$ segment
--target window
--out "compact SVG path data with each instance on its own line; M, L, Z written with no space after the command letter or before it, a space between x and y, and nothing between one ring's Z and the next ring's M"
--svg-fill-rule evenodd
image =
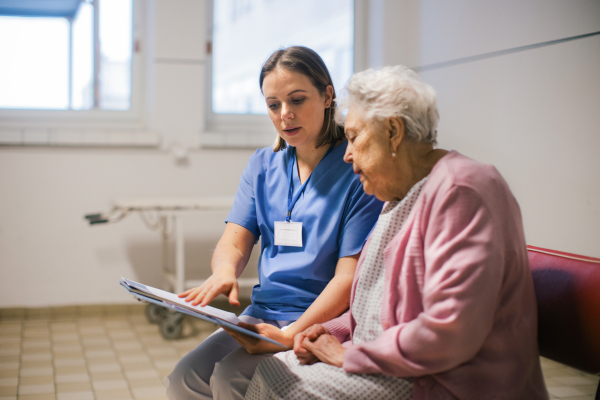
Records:
M354 70L355 59L354 44L354 0L305 0L300 2L269 0L214 0L212 14L212 53L209 65L209 79L207 105L207 130L203 143L219 145L242 145L246 144L267 145L273 142L275 131L266 115L267 111L258 83L261 66L272 52L279 48L294 45L303 45L315 50L324 60L330 72L337 92L341 89Z
M146 2L140 0L20 0L0 2L0 94L0 145L69 146L114 146L155 147L160 144L160 135L148 131L146 117L144 49L140 44L146 37Z
M68 72L69 50L68 40L69 36L69 22L63 18L32 18L10 17L0 16L0 53L3 59L0 65L0 108L9 108L67 109L69 102L68 87L69 89Z
M22 1L13 7L0 7L0 52L3 60L0 64L0 108L7 109L82 110L127 110L131 109L132 41L132 0L61 1L55 0L43 2Z

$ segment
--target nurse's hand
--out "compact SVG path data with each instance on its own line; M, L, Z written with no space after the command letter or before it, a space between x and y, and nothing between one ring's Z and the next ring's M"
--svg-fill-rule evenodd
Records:
M267 337L287 346L286 348L281 347L263 340L258 339L224 327L222 328L244 347L249 354L276 353L282 351L291 350L293 343L293 338L284 331L272 325L263 323L259 324L248 324L241 322L237 325Z
M222 272L216 271L200 286L186 291L178 295L179 299L185 297L185 301L188 302L195 306L199 304L202 306L206 306L215 298L222 293L228 296L230 304L237 306L241 305L238 298L239 290L239 286L235 275Z
M294 352L301 364L307 365L308 364L312 364L320 360L311 352L304 347L303 343L305 339L307 339L312 342L322 335L329 334L328 330L320 324L316 324L295 335L294 340Z
M333 336L328 334L324 334L319 336L315 341L312 341L307 338L304 339L303 346L317 358L324 363L339 367L342 367L343 363L343 356L345 351L338 339Z

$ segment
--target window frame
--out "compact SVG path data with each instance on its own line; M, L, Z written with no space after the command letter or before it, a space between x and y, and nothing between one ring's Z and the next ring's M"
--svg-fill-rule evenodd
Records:
M43 129L54 131L63 129L90 130L98 131L105 129L112 129L137 130L142 129L144 125L143 120L146 107L146 100L144 96L145 87L144 48L139 44L144 42L146 9L143 0L132 0L132 43L133 47L131 65L131 106L129 110L103 110L99 109L81 110L0 109L0 131L12 130Z
M207 1L207 47L205 88L206 86L205 101L205 128L201 141L201 147L210 148L257 148L272 145L277 137L277 133L272 123L267 115L231 114L217 114L213 112L212 101L212 69L213 63L212 54L213 32L213 6L214 0ZM364 69L367 64L367 43L366 38L368 18L368 3L364 0L353 0L354 6L353 67L354 72ZM257 91L258 89L258 76L257 78Z

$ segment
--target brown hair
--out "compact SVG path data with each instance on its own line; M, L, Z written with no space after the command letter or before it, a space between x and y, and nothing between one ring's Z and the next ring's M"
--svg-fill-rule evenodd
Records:
M325 95L327 86L334 86L328 70L321 57L314 51L306 47L300 46L293 46L284 49L280 49L274 52L263 65L261 71L259 81L261 93L264 79L267 75L278 67L282 67L289 71L300 73L308 77L321 95ZM336 95L334 87L332 100L330 105L325 111L324 119L322 128L316 140L316 148L342 140L345 138L343 127L337 124L334 118L336 105L335 101ZM274 145L274 151L277 152L287 147L287 143L279 135Z

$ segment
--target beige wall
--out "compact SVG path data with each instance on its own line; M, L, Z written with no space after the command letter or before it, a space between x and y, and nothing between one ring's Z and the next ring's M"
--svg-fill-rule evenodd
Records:
M122 275L160 286L161 247L159 234L148 230L135 214L116 224L90 227L83 220L83 214L108 209L109 202L114 198L232 195L252 150L191 150L188 162L178 164L166 149L174 140L189 147L198 141L204 126L204 0L148 0L147 87L149 130L160 133L164 149L98 149L38 147L0 147L0 307L112 303L132 301L117 283ZM440 147L455 149L478 160L495 164L513 189L523 211L527 238L530 244L600 257L600 158L595 154L600 146L600 73L600 36L426 72L421 76L438 91L441 120L439 130ZM366 9L370 10L367 59L375 66L399 63L418 66L600 30L600 10L598 1L460 1L372 0ZM190 213L185 219L186 255L190 273L200 277L208 272L211 250L222 232L225 212ZM256 255L248 268L255 274Z
M207 195L230 195L235 193L240 174L251 154L249 150L217 150L192 152L188 166L177 166L170 154L159 150L34 148L0 148L0 268L0 307L111 303L125 302L131 299L117 283L122 275L153 285L161 285L160 271L162 263L160 234L146 228L139 216L134 214L115 224L89 226L83 219L84 214L108 210L110 201L119 198L174 197L191 197ZM183 217L186 242L186 257L190 272L197 278L209 271L210 254L224 227L223 221L228 212L190 212Z
M592 256L600 257L600 134L600 36L591 37L424 72L421 77L437 90L440 112L439 141L442 148L455 149L481 161L494 164L507 180L521 206L528 244ZM564 1L558 0L521 0L469 2L455 0L445 2L423 1L420 10L420 66L600 31L600 2L589 0Z
M456 65L422 70L421 78L436 88L441 119L438 131L440 148L454 149L480 161L494 164L507 180L521 207L528 244L591 256L600 257L600 116L600 35L577 40ZM382 22L372 28L369 52L370 64L376 66L402 63L411 67L425 67L514 48L600 31L600 2L593 0L516 0L496 1L370 0L373 17Z

